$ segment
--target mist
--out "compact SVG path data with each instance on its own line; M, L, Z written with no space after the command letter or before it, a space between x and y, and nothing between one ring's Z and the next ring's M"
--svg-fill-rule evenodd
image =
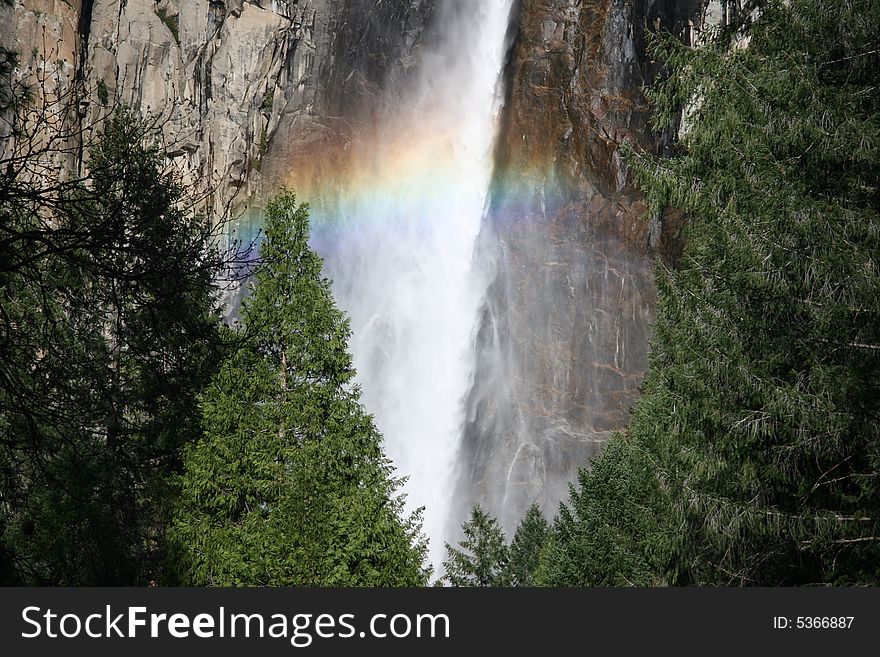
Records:
M473 382L475 363L475 330L490 278L484 267L474 260L475 247L487 206L493 167L493 153L503 96L501 79L512 0L441 2L436 10L434 38L424 46L417 72L386 106L392 108L374 128L376 134L353 154L351 176L332 204L333 216L318 216L314 244L323 257L338 301L351 318L353 354L363 401L384 436L386 451L400 475L407 478L405 489L409 511L424 506L424 530L430 540L430 560L437 568L442 561L453 496L456 461L464 426L464 400Z

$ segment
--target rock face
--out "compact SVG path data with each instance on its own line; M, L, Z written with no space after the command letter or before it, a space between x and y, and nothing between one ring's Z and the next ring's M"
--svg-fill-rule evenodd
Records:
M619 153L624 139L655 151L662 141L648 129L649 110L640 88L656 73L645 52L645 26L659 26L681 33L698 14L701 2L652 2L648 0L523 0L508 71L509 89L491 208L482 241L483 256L494 261L495 279L480 323L476 382L468 400L468 424L463 444L460 509L479 500L511 531L529 504L536 502L552 517L579 467L586 465L613 432L624 427L646 367L649 330L655 302L652 276L654 255L674 256L676 223L669 217L645 220L645 207Z
M350 156L353 145L369 127L382 122L377 119L406 82L408 72L416 66L422 40L431 34L435 0L323 0L326 13L321 21L324 26L319 48L315 48L309 61L310 71L299 92L289 89L284 103L279 110L279 118L272 131L270 144L262 171L263 187L254 197L257 204L282 183L297 189L319 190L336 185L350 165Z
M408 49L415 44L434 0L225 0L24 0L13 9L5 10L0 43L21 52L23 74L50 70L52 79L69 86L79 79L89 91L86 124L118 100L153 118L162 128L171 156L196 186L209 193L209 210L241 210L252 204L302 162L314 170L327 163L311 163L311 155L345 139L345 134L355 130L355 114L373 111L378 87L409 64Z

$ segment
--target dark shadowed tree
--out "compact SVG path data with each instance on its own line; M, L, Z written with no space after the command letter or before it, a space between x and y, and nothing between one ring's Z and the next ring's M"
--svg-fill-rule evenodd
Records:
M9 174L0 185L0 443L0 538L7 582L43 584L142 584L157 577L159 544L170 501L169 477L179 468L182 446L200 433L197 397L216 360L216 292L213 280L219 261L209 221L187 210L185 192L148 127L124 108L103 120L98 136L88 143L86 172L81 178L63 173L52 162L68 153L54 149L52 135L40 133L32 142L9 147L2 165Z

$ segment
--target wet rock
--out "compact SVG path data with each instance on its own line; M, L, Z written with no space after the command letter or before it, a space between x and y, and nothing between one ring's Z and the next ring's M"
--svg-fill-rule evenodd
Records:
M549 517L555 513L579 467L586 466L613 432L624 427L647 365L647 348L655 301L652 273L654 257L674 258L678 248L676 216L645 217L645 205L628 172L619 148L626 139L655 152L662 142L649 128L650 111L641 89L657 71L645 52L645 26L658 24L680 33L699 12L701 2L594 0L524 0L508 72L510 85L492 205L480 247L495 261L495 279L478 334L480 352L462 451L461 509L478 500L512 530L529 504L537 501Z

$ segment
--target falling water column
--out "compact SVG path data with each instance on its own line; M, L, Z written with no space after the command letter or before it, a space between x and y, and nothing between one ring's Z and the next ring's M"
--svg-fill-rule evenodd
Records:
M409 478L405 488L410 508L425 506L424 528L431 541L430 557L435 566L442 561L444 535L451 509L454 468L463 428L463 402L474 376L474 329L488 282L472 259L486 205L493 164L492 156L502 95L500 81L507 45L506 38L512 0L448 0L437 5L436 37L425 49L418 74L409 82L402 96L388 101L393 108L357 148L350 178L333 204L333 216L319 217L315 243L325 260L338 300L351 317L353 334L352 349L366 408L374 414L398 473Z

